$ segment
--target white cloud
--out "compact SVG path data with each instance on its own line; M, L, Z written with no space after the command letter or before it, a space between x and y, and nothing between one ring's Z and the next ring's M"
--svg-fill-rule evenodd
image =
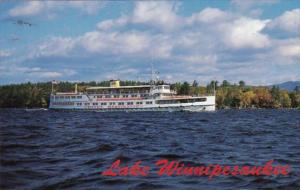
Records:
M65 76L71 76L76 74L76 71L75 71L71 69L61 69L58 71L52 71L44 69L33 67L35 68L24 68L22 69L26 70L25 75L27 75L29 77L41 78L50 79L54 79L59 78Z
M39 1L31 1L19 6L14 8L9 11L9 15L12 16L29 16L39 14L44 8L44 3L43 3Z
M29 81L51 80L60 78L65 77L69 77L73 76L78 73L77 72L71 69L44 69L40 67L30 67L22 66L14 64L11 64L4 67L3 66L2 68L0 64L0 77L1 76L9 78L16 78L20 77L24 79L25 77ZM21 81L24 82L24 81L25 80Z
M273 4L279 1L277 0L231 0L231 4L235 6L238 10L243 11L249 10L254 7L257 6L265 4Z
M151 1L152 2L139 1L135 5L131 13L123 14L118 18L105 20L97 24L97 29L85 33L76 37L55 37L46 39L44 43L36 46L31 54L32 59L38 58L38 62L45 57L46 62L53 58L55 64L65 63L70 59L72 63L67 66L76 73L76 69L86 72L86 62L89 68L97 69L103 77L121 78L139 74L149 67L149 63L153 62L159 69L164 71L165 78L176 81L197 79L206 81L215 79L222 80L247 80L257 83L264 81L269 82L275 79L264 78L263 73L276 69L275 67L287 66L281 70L288 71L289 67L299 63L299 40L294 39L286 40L274 39L271 33L266 34L264 30L271 21L247 16L243 16L239 13L208 7L189 16L181 16L177 13L178 5L173 2ZM66 77L68 72L61 70L53 69L31 72L31 77L41 78L54 77ZM261 13L260 9L251 9L257 17ZM75 62L74 55L78 57L82 63ZM92 75L82 79L94 80Z
M190 24L192 24L196 22L200 22L209 23L223 21L230 18L232 16L224 11L220 11L222 10L215 8L211 8L209 7L202 10L202 11L198 13L194 13L191 17L187 19L187 22Z
M12 52L8 50L1 50L0 48L0 58L3 58L8 57L12 55Z
M294 9L290 11L287 11L277 18L268 24L268 27L272 29L273 28L278 28L288 32L296 33L300 34L300 9Z
M71 1L67 3L71 4L70 5L70 6L78 9L83 11L88 14L96 14L99 10L100 9L104 6L104 2L98 1Z
M124 15L117 19L111 19L103 21L97 24L98 29L103 30L108 30L108 29L121 27L127 24L132 24L145 25L153 27L167 31L170 31L175 29L181 27L184 21L181 17L176 14L179 5L177 2L155 1L136 1L132 14L124 16Z
M125 25L129 22L129 17L127 16L123 16L117 19L109 19L101 22L97 24L97 28L101 30L107 30L117 27L121 27Z
M223 33L223 40L228 47L239 48L261 48L268 47L270 44L270 40L269 38L266 34L260 33L269 21L267 20L262 20L247 18L241 18L236 20L235 20L231 23L226 23L221 25L218 32Z
M89 32L79 38L79 42L88 52L104 54L111 54L115 55L120 54L134 54L141 53L148 47L150 42L149 37L147 34L139 32L134 31L130 32L119 33L119 32L108 33L93 31L94 32Z
M275 52L281 55L281 56L293 58L300 58L300 39L298 38L299 39L294 39L286 40L280 43L280 41L277 46L277 52Z
M262 15L264 10L264 6L269 6L271 5L279 2L279 0L231 0L231 5L233 5L233 8L235 12L241 14L239 15L248 16L254 18L258 18Z
M177 11L178 4L174 3L164 2L147 1L149 2L144 1L142 2L138 2L136 3L135 8L133 12L133 17L132 19L133 23L143 24L147 24L169 30L176 28L181 24L180 18L176 13L176 9Z
M53 37L41 44L32 52L31 53L29 57L34 58L34 57L49 56L67 56L70 51L74 48L76 44L76 40L75 40L71 38L55 37Z
M280 47L279 50L280 54L284 56L299 57L300 57L300 45L298 44L296 45L292 45Z
M117 32L91 31L93 32L88 32L83 35L76 38L72 38L54 37L46 40L41 44L32 50L29 57L34 58L40 57L59 56L67 57L68 56L76 56L78 53L75 51L80 51L81 55L83 53L87 55L107 55L124 56L145 57L168 58L171 54L173 46L172 40L166 35L150 35L149 33L137 31Z
M150 39L149 41L149 36L146 34L134 32L129 32L131 33L127 33L119 34L118 36L119 38L116 43L121 45L121 47L120 52L129 53L134 53L143 52L148 46L149 48Z
M202 55L196 54L198 55L189 55L179 56L178 59L179 60L183 62L184 63L191 63L201 65L210 64L208 65L215 64L217 60L217 56L215 55ZM193 66L195 66L194 64Z
M103 7L104 3L105 2L97 1L28 1L19 6L13 8L9 10L9 15L13 17L25 16L44 15L49 14L46 16L53 16L53 12L55 12L61 10L65 8L73 8L81 11L88 14L93 14L97 13L98 10Z
M300 38L291 38L289 39L274 39L272 40L270 48L266 50L261 52L257 52L257 53L253 55L253 61L257 62L258 63L264 63L273 67L272 70L276 70L277 67L279 71L281 66L282 67L287 68L290 66L300 65Z
M53 72L47 71L45 72L35 72L30 74L30 76L33 76L41 78L57 78L62 76L62 73L58 72Z

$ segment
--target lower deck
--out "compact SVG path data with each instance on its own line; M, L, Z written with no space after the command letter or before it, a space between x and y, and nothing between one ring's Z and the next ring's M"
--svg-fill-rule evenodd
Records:
M177 111L189 111L193 112L208 111L215 111L215 105L193 105L189 106L183 106L163 107L140 107L124 108L120 107L116 108L99 108L95 107L81 108L81 109L69 107L67 108L52 108L50 109L65 110L83 110L88 111L107 112L120 112L118 111L126 112L130 112L149 111L166 111L170 112Z

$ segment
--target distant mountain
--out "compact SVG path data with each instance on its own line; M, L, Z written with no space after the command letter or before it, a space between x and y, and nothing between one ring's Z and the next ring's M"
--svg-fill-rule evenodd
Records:
M289 81L282 83L278 84L274 84L274 85L280 87L278 88L286 90L290 91L293 91L296 87L297 86L298 86L300 91L300 81ZM273 85L270 85L271 88Z

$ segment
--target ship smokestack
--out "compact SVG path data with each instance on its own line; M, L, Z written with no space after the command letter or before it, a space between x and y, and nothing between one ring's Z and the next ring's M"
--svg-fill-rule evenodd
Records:
M110 87L112 87L116 88L120 87L120 81L118 80L111 80L110 83Z

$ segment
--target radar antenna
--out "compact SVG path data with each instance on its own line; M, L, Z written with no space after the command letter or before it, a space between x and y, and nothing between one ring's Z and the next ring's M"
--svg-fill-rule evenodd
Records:
M159 72L154 70L153 64L151 61L151 84L154 85L158 82L159 78L159 74L158 76Z

